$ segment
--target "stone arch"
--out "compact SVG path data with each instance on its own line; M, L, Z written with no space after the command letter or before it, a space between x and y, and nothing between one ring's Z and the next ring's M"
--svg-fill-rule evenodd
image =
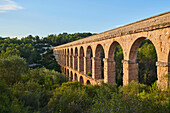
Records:
M73 81L73 74L71 70L70 77L70 81Z
M140 37L135 40L130 48L129 57L130 62L136 62L137 55L138 49L142 42L146 39L148 38L145 37ZM154 45L156 52L156 53L158 57L158 52L156 47L158 47L156 45L152 40L148 39L151 43L152 41L153 46Z
M82 46L81 45L79 52L79 72L85 73L84 72L84 50Z
M92 77L96 79L102 79L100 78L104 79L104 65L103 58L105 58L105 51L102 45L100 44L99 43L96 47L95 51L95 55L94 56L96 57L93 57L93 65L92 63L93 71L92 69L93 73L92 71ZM101 54L102 52L100 51L103 51L103 54Z
M110 45L108 54L108 58L114 61L115 59L114 58L114 54L116 46L118 45L122 46L116 41L115 41ZM122 47L121 46L121 48L122 48Z
M100 44L99 43L96 47L95 52L95 56L96 58L100 58L101 54L101 52L102 48L105 54L105 52L103 46Z
M69 66L69 49L67 49L67 66Z
M77 81L78 80L77 73L75 73L74 80Z
M73 48L71 48L70 61L70 67L73 68Z
M74 56L74 69L77 70L78 64L78 60L77 62L78 58L78 51L77 47L75 47Z
M147 39L145 37L141 37L137 39L133 42L133 46L132 44L130 51L129 56L130 63L131 62L135 63L136 61L137 54L139 46L140 46L143 41L143 40Z
M84 81L82 76L80 76L80 83L83 84L84 84Z
M87 47L86 56L86 57L90 57L89 58L93 56L92 47L90 45Z
M114 56L115 55L115 51L117 46L120 45L121 49L123 47L118 43L120 42L115 41L112 43L111 44L108 51L108 59L105 59L106 64L107 66L106 67L108 68L105 68L105 77L108 78L104 80L104 82L109 83L116 83L116 61L115 63L116 60ZM122 69L122 74L120 74L121 78L123 74L123 71ZM121 83L123 82L122 80ZM120 65L122 65L121 63ZM123 69L123 65L122 68Z
M137 82L138 82L140 78L137 76L139 76L138 71L139 64L137 60L137 55L138 49L144 40L148 38L145 37L140 37L135 40L130 48L129 56L129 60L126 62L129 63L125 65L128 65L129 69L128 67L128 73L129 77L128 75L128 80L126 78L123 82L123 83L129 81L130 82L132 80L136 81ZM156 51L156 54L158 56L157 50L156 50L156 46L153 42L152 40L148 39L153 45ZM156 73L156 78L157 76L157 71ZM157 58L158 60L158 57Z
M88 72L92 73L92 59L91 59L93 56L93 54L91 46L88 46L86 52L86 73L85 74L89 73Z
M87 85L91 85L90 81L88 79L86 83Z

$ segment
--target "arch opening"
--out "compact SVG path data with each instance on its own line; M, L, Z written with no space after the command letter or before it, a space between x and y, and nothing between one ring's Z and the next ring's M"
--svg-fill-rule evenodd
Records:
M77 74L75 72L75 81L77 81Z
M73 81L73 74L71 70L70 81Z
M74 69L77 70L78 62L77 60L78 56L78 50L76 46L75 50L74 63Z
M70 67L73 68L73 48L71 48L71 52L70 59Z
M67 69L67 74L66 74L69 81L69 69Z
M80 83L83 84L84 84L84 81L82 75L80 78Z
M157 57L157 53L154 44L148 39L144 37L140 37L142 38L138 38L133 44L131 48L129 58L131 63L135 63L137 65L135 66L132 64L131 65L130 69L134 69L132 70L134 71L130 70L131 71L137 73L135 74L137 78L135 79L140 82L138 83L143 83L149 85L150 85L156 81L157 79L157 69L156 65ZM131 79L133 80L134 79L130 77L130 79Z
M80 73L84 73L84 50L82 46L81 45L80 50L79 54L80 52L79 57L79 69Z
M113 42L110 47L109 49L109 53L108 58L109 56L109 61L110 65L108 67L109 73L108 77L109 75L109 80L110 78L114 80L110 80L110 83L115 83L119 86L121 85L122 87L123 83L123 65L122 61L124 58L123 54L123 50L120 44L116 41L117 42Z
M67 66L69 66L69 49L67 49Z
M95 63L96 77L98 79L102 79L100 78L104 79L104 65L103 58L105 58L105 55L104 50L101 44L98 44L96 48L95 55Z
M86 83L87 85L91 85L90 81L88 79Z
M92 76L92 59L93 55L91 46L89 46L87 47L87 51L86 54L87 52L86 58L87 56L86 66L87 64L86 69L87 67L86 71L88 76Z

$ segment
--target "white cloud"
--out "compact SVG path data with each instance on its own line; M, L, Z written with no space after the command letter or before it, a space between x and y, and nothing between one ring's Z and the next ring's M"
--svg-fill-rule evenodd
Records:
M12 0L0 0L0 13L4 13L11 10L16 10L23 9L23 7L18 5L17 3Z
M125 26L123 25L116 25L115 27L117 28L118 27Z

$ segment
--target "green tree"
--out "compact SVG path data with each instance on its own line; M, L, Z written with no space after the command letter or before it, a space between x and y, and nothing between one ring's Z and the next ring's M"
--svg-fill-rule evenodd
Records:
M1 57L0 60L0 78L5 80L7 84L14 84L15 82L20 80L22 75L23 74L27 72L28 70L27 64L25 60L23 58L16 56L9 56L7 57Z

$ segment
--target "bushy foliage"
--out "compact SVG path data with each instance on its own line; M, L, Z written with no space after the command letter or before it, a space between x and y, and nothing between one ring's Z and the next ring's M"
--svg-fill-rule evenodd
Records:
M168 98L169 92L167 95L166 93L168 92L160 92L155 84L148 90L148 87L146 91L146 86L133 82L124 88L120 88L120 93L112 92L110 98L109 96L109 100L106 96L103 95L99 96L91 107L89 111L89 112L98 113L106 113L104 112L111 113L115 112L117 113L121 113L125 112L132 113L130 112L140 113L151 113L155 112L166 113L170 112L169 102L166 100L169 100L169 96ZM138 86L142 86L143 93L139 88L138 88ZM105 91L106 94L109 92ZM133 88L134 87L136 88ZM122 92L124 93L121 93Z
M60 87L55 89L53 96L50 100L48 104L49 111L52 112L70 113L82 112L87 109L87 106L90 105L90 101L88 97L88 95L85 91L85 90L82 85L81 85L77 82L72 83L70 82L66 83L65 85L65 83Z
M34 69L30 69L28 76L29 77L28 79L32 80L39 83L41 85L42 85L47 88L51 88L53 87L52 85L58 84L60 85L64 82L68 81L67 78L60 73L53 70L49 70L44 68L38 68Z
M4 80L0 79L0 113L20 113L18 112L26 113L28 112L28 108L23 106L23 103L13 96L12 93L11 89L6 83Z
M120 93L122 93L126 95L136 95L143 91L143 90L147 91L148 90L146 85L142 84L138 84L137 82L133 81L131 81L128 85L123 87L121 85L119 88Z
M28 69L26 61L22 58L17 56L10 56L6 57L0 57L0 78L5 80L7 84L14 84L15 82L20 80L22 75L23 74L29 71L28 70Z
M32 69L28 69L26 61L22 58L18 56L11 56L4 58L4 57L0 59L0 73L1 77L0 82L0 110L3 112L11 113L12 111L13 113L24 112L22 113L29 111L29 112L40 111L44 111L44 113L47 109L47 104L49 100L53 93L52 93L54 89L60 86L63 82L67 82L67 78L65 77L60 73L50 70L43 68Z
M87 73L88 76L92 76L92 73L90 72Z

